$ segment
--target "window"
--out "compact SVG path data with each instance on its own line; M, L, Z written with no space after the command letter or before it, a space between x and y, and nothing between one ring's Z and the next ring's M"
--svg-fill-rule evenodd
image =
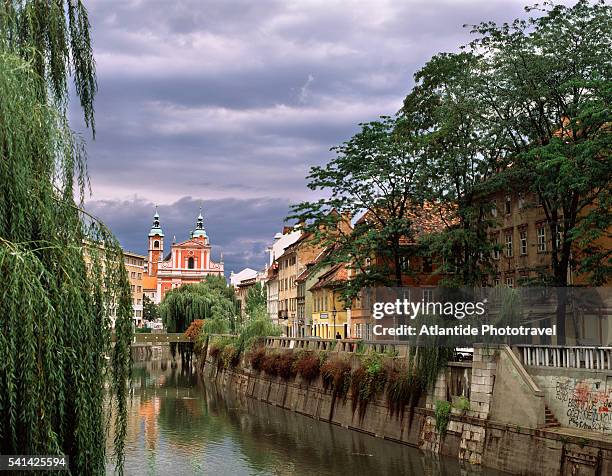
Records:
M131 285L131 292L135 292L135 285Z
M506 277L506 286L510 288L514 287L514 277Z
M500 278L498 277L497 276L494 280L494 286L499 287L500 285Z
M194 259L193 257L189 257L188 260L188 269L194 269Z
M546 252L546 234L545 227L543 226L538 226L537 231L537 246L538 252Z
M141 286L137 286L137 291L138 293L142 292L142 288Z
M493 202L492 204L490 214L491 212L491 216L496 217L497 217L497 206L496 202Z
M520 194L518 198L518 208L522 210L523 209L525 208L525 199L524 194Z
M131 278L134 279L136 278L136 273L132 271L131 274Z
M526 230L522 230L521 232L520 230L520 254L523 255L527 255L527 232Z
M511 203L511 196L509 195L507 195L505 199L505 214L510 214L512 210Z
M159 247L159 241L155 240L154 243L153 247L156 249L160 248Z
M427 257L423 257L422 264L422 270L424 273L428 273L432 272L432 261L430 257L426 256Z
M512 234L508 232L505 236L505 253L506 257L512 257L513 255L513 247Z
M410 262L409 257L405 256L401 256L400 259L400 269L403 271L408 271L410 268Z
M137 277L138 277L139 280L142 279L142 273L138 273Z
M140 310L136 310L135 313L136 317L141 317L142 315L142 311Z
M137 299L137 305L141 305L142 304L142 300L141 299Z
M493 242L494 248L492 253L493 255L493 259L498 260L500 259L500 257L499 240L497 234L494 238Z

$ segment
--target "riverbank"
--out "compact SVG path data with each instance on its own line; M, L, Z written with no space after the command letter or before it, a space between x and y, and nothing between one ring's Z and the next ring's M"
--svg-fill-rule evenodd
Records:
M319 377L308 382L298 375L285 378L254 370L245 355L233 366L218 365L218 360L211 355L201 356L198 367L201 374L217 383L224 392L239 394L319 420L352 430L438 454L452 457L463 463L468 463L516 474L536 475L547 474L580 474L596 476L612 473L612 443L606 438L596 438L589 434L544 427L545 409L544 395L508 348L475 348L474 361L469 363L451 363L440 375L433 390L419 401L411 417L408 411L401 413L393 412L382 394L370 401L362 415L356 412L350 394L338 399ZM459 392L469 395L470 410L449 415L447 426L436 425L435 401L455 398ZM295 352L304 343L287 339L269 339L267 345L269 352ZM340 344L336 352L348 361L353 370L358 367L361 357ZM405 358L406 352L400 352L398 358Z

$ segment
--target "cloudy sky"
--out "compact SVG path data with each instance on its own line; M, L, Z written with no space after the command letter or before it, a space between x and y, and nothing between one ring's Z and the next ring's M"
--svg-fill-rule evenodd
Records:
M469 39L469 31L461 26L485 20L507 21L523 15L523 0L367 0L359 1L217 0L88 0L99 86L96 102L97 139L88 141L89 165L93 194L88 201L87 208L108 223L126 248L144 254L155 203L158 207L167 241L187 239L203 201L206 228L214 247L214 257L223 251L226 271L263 267L266 259L265 249L282 226L290 204L313 196L304 181L310 166L324 163L332 157L328 149L353 135L358 123L396 112L412 84L412 74L430 57L438 51L453 51Z

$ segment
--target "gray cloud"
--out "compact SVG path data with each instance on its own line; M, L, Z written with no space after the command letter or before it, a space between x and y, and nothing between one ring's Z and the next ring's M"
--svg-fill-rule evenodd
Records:
M94 0L88 3L93 30L99 89L96 105L97 141L89 141L89 167L94 193L86 206L106 220L126 247L144 252L154 202L159 204L167 236L186 237L199 208L198 201L204 198L209 232L213 243L224 250L227 270L262 266L265 260L264 248L281 226L289 203L315 196L306 187L305 178L310 167L331 159L330 149L356 132L358 123L396 112L410 87L413 73L435 52L455 50L469 39L469 32L461 26L489 19L506 20L522 15L522 0L416 0L294 1ZM73 124L82 122L74 107Z

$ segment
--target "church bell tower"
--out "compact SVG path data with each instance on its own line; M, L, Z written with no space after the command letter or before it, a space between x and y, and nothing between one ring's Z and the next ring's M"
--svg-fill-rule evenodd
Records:
M156 206L155 216L154 214L152 227L149 233L148 246L148 276L157 276L158 264L163 259L164 249L163 239L164 235L160 225L159 215Z

